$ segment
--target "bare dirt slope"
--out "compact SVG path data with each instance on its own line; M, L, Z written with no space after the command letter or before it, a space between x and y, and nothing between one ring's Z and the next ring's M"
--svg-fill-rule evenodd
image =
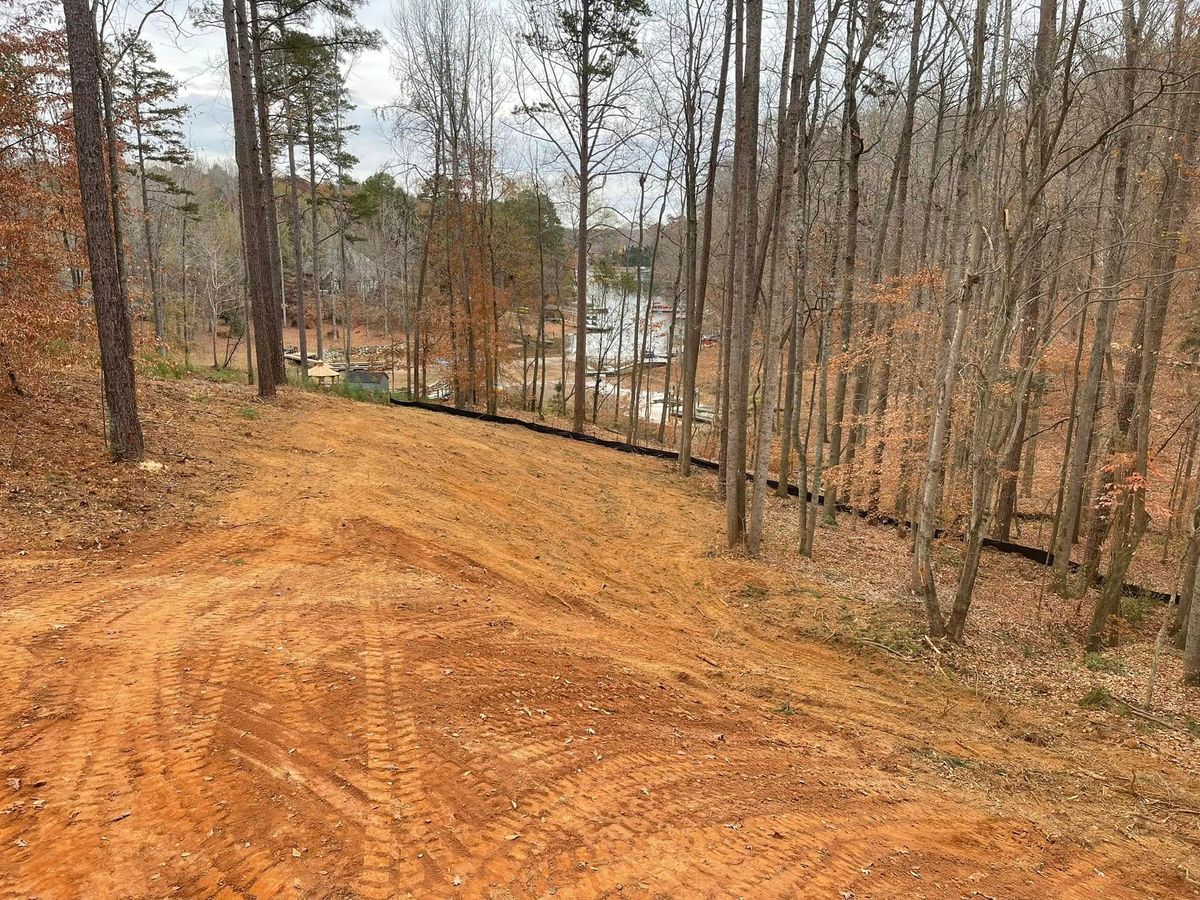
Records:
M922 897L1178 897L1192 890L1185 876L1199 870L1195 844L1152 822L1189 815L1137 799L1124 787L1135 768L1145 784L1193 792L1197 786L1143 754L1103 758L1035 746L1022 719L904 663L798 642L753 613L755 597L766 591L803 597L816 589L775 568L721 554L719 511L705 482L679 482L658 462L451 417L295 396L284 409L264 409L257 424L268 437L235 451L258 474L214 502L198 522L150 531L109 552L12 558L0 562L0 771L0 894L43 897L278 896L349 897L705 896Z

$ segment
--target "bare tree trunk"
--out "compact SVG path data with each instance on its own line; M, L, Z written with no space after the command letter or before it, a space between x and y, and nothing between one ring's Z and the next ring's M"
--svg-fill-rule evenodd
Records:
M578 83L579 134L578 143L578 214L576 272L576 331L575 340L573 430L582 432L585 418L586 341L588 258L588 237L592 135L589 90L593 63L591 46L591 4L584 1L581 5L579 35L581 67Z
M1012 522L1017 512L1017 495L1023 445L1025 440L1030 396L1026 396L1022 405L1023 410L1017 423L1016 437L1010 450L1003 462L994 528L995 537L1006 542L1010 539ZM1021 311L1021 337L1018 355L1018 368L1022 370L1032 365L1040 322L1040 295L1043 290L1043 269L1040 241L1036 239L1026 262L1027 270L1026 298Z
M912 156L912 140L914 129L916 105L919 97L921 58L921 35L923 26L924 0L915 0L913 7L913 20L910 41L904 116L897 149L895 202L896 206L896 228L891 247L882 269L883 281L899 276L905 235ZM876 386L872 431L875 436L871 454L866 505L867 511L873 514L878 512L880 502L881 476L886 443L885 424L891 378L892 327L890 311L885 314L886 343L882 358L882 367Z
M702 336L712 245L712 227L719 151L726 97L732 32L734 17L734 0L726 0L725 25L712 135L710 143L703 211L703 236L700 241L697 277L690 293L691 303L686 313L681 400L680 475L689 476L695 418L696 394L696 373Z
M913 593L922 600L925 606L930 634L935 638L944 637L946 630L937 596L932 557L932 547L941 498L944 455L949 428L951 398L957 375L972 297L980 277L979 270L983 246L983 216L977 142L982 90L984 45L986 34L988 0L978 0L969 65L970 70L962 149L959 162L956 208L970 208L969 238L949 282L951 294L948 312L952 325L943 349L934 399L914 544L911 585Z
M814 391L817 395L817 420L815 434L817 445L813 469L812 483L804 522L805 528L801 536L800 554L811 557L813 552L816 526L821 514L822 498L822 478L825 454L825 436L828 414L828 366L830 319L826 298L823 293L819 301L821 305L820 314L821 318L818 336L818 351L817 370L815 374ZM813 405L810 401L809 408L811 417ZM805 460L801 469L807 469ZM801 505L804 505L804 498L801 494ZM803 446L810 446L807 439Z
M683 269L684 259L684 247L681 245L680 249L676 274L672 292L672 307L668 330L666 353L659 424L657 434L657 441L661 446L665 441L666 420L668 415L672 368L674 353L675 337L679 305L681 281L684 275Z
M639 415L638 402L638 385L637 376L640 361L639 356L640 351L639 338L641 331L642 267L642 247L644 240L645 192L646 174L639 174L637 256L635 268L635 284L634 329L632 337L633 361L630 368L631 385L630 396L630 407L626 431L626 441L630 444L635 443L637 419ZM647 307L651 303L648 297Z
M1193 516L1193 526L1192 539L1189 543L1188 559L1184 569L1182 592L1187 596L1189 602L1187 612L1186 627L1180 629L1184 646L1184 666L1183 679L1186 684L1200 686L1200 603L1195 601L1196 582L1197 578L1196 559L1200 553L1198 535L1200 535L1200 505ZM1183 608L1181 595L1181 612Z
M807 65L811 47L812 3L804 2L794 26L791 17L792 7L790 2L783 50L784 64L777 116L778 126L775 181L766 228L773 233L770 284L763 337L764 370L763 377L764 398L757 425L756 449L747 548L750 555L756 556L760 548L770 455L778 402L778 385L782 348L780 341L785 303L783 297L776 296L775 285L779 249L782 242L781 223L790 223L796 136L807 117L809 80L807 76ZM786 455L790 417L785 415L783 451ZM786 462L781 462L780 484L786 492ZM806 180L800 176L800 188L806 192ZM803 278L803 270L797 267L797 278ZM807 156L807 138L801 146ZM808 160L803 158L801 166L806 169Z
M152 311L156 342L160 354L166 354L165 335L165 325L161 292L159 281L159 271L157 249L152 233L144 143L143 138L140 98L134 116L134 122L137 157L137 166L143 221L143 237L145 242L147 269L151 292ZM137 80L136 61L133 76Z
M277 384L286 384L286 368L283 352L284 298L282 280L282 262L273 175L269 110L261 47L261 29L258 10L258 0L249 0L250 20L248 34L254 79L258 132L259 166L261 170L261 187L267 255L264 263L269 280L271 304L267 321L270 326L271 370ZM242 41L247 37L243 28Z
M626 442L637 444L641 418L640 411L640 402L648 347L654 287L658 258L658 235L662 234L667 198L670 192L674 162L673 149L667 167L667 175L664 181L664 189L659 201L659 210L655 229L656 241L649 268L646 292L646 304L642 314L640 350L636 338L636 327L634 347L635 354L630 429ZM639 297L640 296L642 243L644 239L642 224L642 213L639 206L638 271ZM650 395L647 378L646 396Z
M924 379L916 367L908 373L904 386L904 414L902 430L904 436L900 448L899 473L894 508L900 527L910 526L916 521L915 494L912 489L914 463L917 449L914 434L917 419L916 396L925 393ZM918 273L923 273L927 267L933 227L933 214L938 183L945 121L948 107L946 77L940 78L932 147L930 151L930 176L925 198L920 240L918 246L916 268ZM924 312L928 288L920 284L915 291L914 307L916 312ZM904 353L914 357L919 347L926 342L909 337L904 340Z
M307 150L308 154L310 221L311 262L314 296L314 310L316 330L316 346L318 359L324 362L324 334L323 307L321 297L321 274L319 268L320 254L318 202L318 186L316 170L316 143L314 99L310 94L306 99ZM420 295L418 291L418 310L420 303Z
M74 141L94 306L99 340L101 369L111 451L117 460L138 461L144 457L144 444L138 409L133 362L133 342L128 306L123 302L117 272L117 259L109 187L106 179L99 93L100 59L94 21L86 0L63 0L71 78Z
M276 381L272 367L274 331L270 271L267 265L269 250L266 234L264 199L262 195L249 49L246 38L248 27L244 0L222 0L234 120L235 152L238 166L244 245L249 277L250 299L254 322L255 354L259 362L258 393L260 398L269 399L275 396Z
M860 164L864 149L857 95L860 76L874 42L875 28L875 12L869 9L867 16L867 32L859 38L857 32L858 18L852 3L847 19L847 56L852 58L846 69L844 84L846 159L846 190L845 235L841 273L839 353L844 357L849 350L854 318L855 280L858 252L860 189ZM835 383L830 442L830 466L837 467L842 463L844 418L848 380L847 365L838 365ZM830 483L834 503L825 504L825 520L831 523L836 520L836 501L848 485L846 477L840 476Z
M1182 153L1173 147L1164 190L1165 209L1160 218L1159 233L1152 252L1144 313L1146 324L1140 348L1136 352L1139 359L1135 414L1126 431L1119 432L1115 455L1128 459L1128 450L1133 450L1134 464L1131 472L1123 463L1114 476L1114 484L1120 484L1121 504L1113 526L1113 542L1109 567L1088 635L1088 648L1094 650L1099 648L1110 619L1116 614L1128 567L1149 523L1149 516L1145 507L1145 486L1149 462L1148 436L1152 414L1151 403L1169 297L1175 274L1180 232L1185 217L1188 179L1184 173L1184 166L1190 167L1194 158L1190 143ZM1195 115L1188 115L1184 128L1193 126Z
M738 92L738 133L742 151L740 155L740 190L743 194L739 227L733 238L741 243L740 248L733 248L740 264L735 267L730 343L729 380L729 403L726 422L726 544L732 548L743 542L746 524L746 467L750 346L754 305L757 293L756 262L758 243L758 139L762 20L762 0L740 0L746 20L744 66Z
M1198 562L1200 562L1200 516L1193 512L1193 527L1183 555L1179 589L1178 606L1170 628L1175 637L1174 645L1176 649L1185 650L1189 639L1190 626L1189 624L1196 586Z
M304 258L302 242L302 226L300 213L298 180L295 149L296 132L290 91L285 96L285 109L284 113L287 130L287 145L289 184L288 196L289 226L294 266L296 311L302 374L307 379L309 366L307 346L307 312L304 285Z
M103 57L101 53L99 72L102 106L103 124L107 152L108 186L112 228L116 252L116 267L120 298L127 310L129 306L128 277L125 255L125 220L121 201L120 174L121 159L116 126L116 115L111 76L103 64Z
M1066 490L1053 551L1054 555L1053 571L1058 581L1065 584L1071 548L1077 534L1090 447L1092 443L1088 438L1093 430L1105 357L1110 345L1126 245L1127 189L1132 128L1118 128L1112 153L1116 157L1112 187L1111 210L1105 241L1106 253L1093 341L1090 352L1088 373L1080 395L1076 433L1078 437L1073 446L1065 480ZM1127 121L1133 117L1140 41L1135 22L1133 0L1123 0L1125 60L1121 84L1121 119Z

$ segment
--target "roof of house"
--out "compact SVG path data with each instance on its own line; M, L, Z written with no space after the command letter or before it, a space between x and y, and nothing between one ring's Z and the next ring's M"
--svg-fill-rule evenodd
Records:
M340 377L340 373L332 368L326 362L322 361L314 365L310 366L307 373L309 378L333 378Z

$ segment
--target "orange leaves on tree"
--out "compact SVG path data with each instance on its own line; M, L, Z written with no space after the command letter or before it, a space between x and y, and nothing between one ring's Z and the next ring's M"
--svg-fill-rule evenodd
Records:
M6 370L4 379L35 377L65 340L71 337L87 319L86 310L79 302L77 285L82 281L79 213L69 115L69 87L64 34L46 25L45 8L34 7L8 23L0 38L0 184L0 289L0 363Z

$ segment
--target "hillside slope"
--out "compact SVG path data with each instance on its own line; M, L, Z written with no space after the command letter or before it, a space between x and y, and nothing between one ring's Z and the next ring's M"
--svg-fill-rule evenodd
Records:
M271 438L237 445L240 468L257 473L211 505L197 522L145 532L115 552L0 560L0 791L0 895L450 897L455 896L1180 897L1200 855L1169 821L1196 822L1187 801L1200 787L1140 753L1097 759L1080 750L1037 747L1021 717L901 662L800 642L753 611L757 596L789 594L799 603L819 589L773 567L726 555L710 481L679 481L663 464L503 427L317 397L293 396L284 409L264 408L258 426ZM1176 805L1153 804L1127 788L1131 770Z

